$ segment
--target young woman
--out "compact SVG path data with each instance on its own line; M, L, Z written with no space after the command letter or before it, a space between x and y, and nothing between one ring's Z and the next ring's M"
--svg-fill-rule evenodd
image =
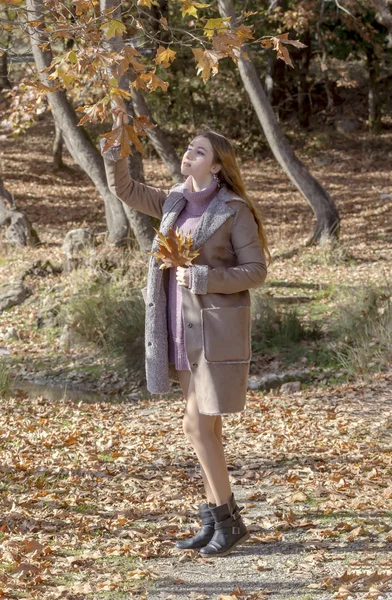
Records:
M203 131L192 140L182 159L181 172L187 178L183 184L176 184L169 192L136 182L130 176L126 159L119 159L119 148L112 148L103 153L109 187L118 198L135 209L161 219L160 230L166 236L171 227L178 227L185 233L192 232L193 247L200 252L190 267L161 270L159 263L154 257L150 258L146 299L146 367L147 385L150 392L160 394L169 392L169 377L179 380L186 402L183 424L185 436L193 447L200 463L207 502L198 505L203 527L193 538L177 540L176 547L180 549L198 549L204 557L225 555L250 537L231 490L222 442L222 415L243 411L245 404L251 350L250 341L250 302L249 289L259 287L266 278L266 257L269 253L262 225L244 186L231 143L224 136L212 131ZM127 115L120 109L114 109L114 128L129 120ZM157 250L157 239L151 249Z

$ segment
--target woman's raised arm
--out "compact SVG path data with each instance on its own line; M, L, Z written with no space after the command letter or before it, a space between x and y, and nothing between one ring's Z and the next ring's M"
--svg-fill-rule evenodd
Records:
M129 172L128 162L126 158L122 159L120 146L113 146L103 153L103 148L107 140L101 139L101 151L104 161L107 180L110 191L126 204L139 211L153 217L162 218L162 208L167 196L165 190L143 184L132 179ZM122 123L127 124L129 119L124 106L121 102L112 109L113 119L113 129L120 127Z
M110 191L126 204L139 211L154 217L162 218L162 208L167 196L165 190L143 184L132 179L129 172L128 162L126 158L122 159L120 157L121 152L119 148L114 147L102 153L104 160L107 180ZM101 142L103 148L105 141Z

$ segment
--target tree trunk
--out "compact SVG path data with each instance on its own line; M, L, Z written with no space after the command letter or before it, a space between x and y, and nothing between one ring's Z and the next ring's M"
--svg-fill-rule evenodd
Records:
M62 158L63 143L63 139L61 129L58 125L56 119L54 119L55 131L55 137L53 145L53 164L55 169L60 169L64 167L64 164Z
M0 178L0 198L2 198L5 202L5 208L9 209L13 209L15 208L15 204L14 199L12 195L5 187L1 177Z
M285 83L285 63L281 60L277 59L276 52L271 49L267 51L266 77L264 81L266 94L269 102L275 108L278 118L280 118L284 109L283 107L286 94ZM276 8L280 7L283 11L283 12L287 10L287 0L269 0L267 14L272 13Z
M381 130L381 112L380 108L379 85L378 77L379 73L378 61L373 49L369 48L367 51L367 62L369 77L368 106L368 125L370 131L377 132Z
M299 66L298 97L298 118L300 125L305 128L309 128L309 123L311 108L309 94L308 76L311 54L311 38L309 30L307 30L304 37L303 42L307 45L300 53L298 62Z
M388 31L388 46L392 48L392 14L389 5L388 0L371 0L371 4L373 5L376 10L376 17L377 21L385 27Z
M133 231L141 249L147 251L151 249L151 245L155 234L153 228L153 221L150 216L143 214L124 204L124 210ZM131 177L139 182L144 183L144 173L142 156L132 144L132 155L129 156L128 161ZM114 19L121 20L121 9L119 0L100 0L100 5L101 13L110 10L110 18ZM119 53L123 46L122 36L116 35L105 42L106 48L111 49ZM129 72L122 77L118 83L118 87L129 92L130 74ZM125 102L127 112L133 115L134 113L133 107L131 102Z
M281 60L277 59L276 54L272 49L268 50L265 81L265 87L266 93L269 103L275 107L275 111L280 119L284 113L284 107L286 95L285 76L285 63Z
M163 16L167 21L169 18L169 4L168 0L157 0L157 4L153 4L150 8L151 15L154 19L151 19L151 26L153 33L154 38L160 42L170 42L170 34L169 30L163 29L160 20Z
M181 173L181 163L173 147L162 130L158 126L147 131L148 136L158 154L164 162L170 174L176 182L181 182L185 179ZM148 106L142 94L139 90L132 88L132 96L134 109L138 117L144 115L148 116L151 122L155 123L153 119Z
M78 121L74 110L68 101L65 92L48 92L47 96L54 118L61 130L64 141L70 154L91 179L104 199L105 211L110 241L117 245L123 244L128 239L129 224L123 208L123 204L109 190L107 183L102 157L82 128L77 126ZM52 58L51 50L43 51L39 46L47 41L43 33L37 28L29 30L30 40L35 61L42 82L50 88L50 82L47 78L47 74L41 71L50 65ZM26 4L29 21L43 21L43 13L42 0L26 0Z
M325 0L321 0L320 9L317 22L316 27L318 42L320 50L320 58L321 76L324 82L327 99L327 104L326 111L331 112L334 107L334 98L331 85L328 74L327 54L327 50L326 45L324 41L324 37L322 28L322 24L324 16L324 4Z
M270 104L269 103L251 59L247 60L241 54L238 58L238 67L245 88L249 96L265 135L272 151L281 166L292 182L310 205L317 220L315 232L306 244L318 242L323 232L337 237L339 232L339 217L337 209L332 199L328 193L320 184L307 170L304 165L295 154L282 131ZM231 17L230 24L234 27L238 24L232 1L228 0L218 0L218 6L221 17ZM245 48L247 52L249 56L249 48Z
M11 84L8 77L8 54L5 50L2 55L0 57L0 91L3 89L9 89L11 88Z

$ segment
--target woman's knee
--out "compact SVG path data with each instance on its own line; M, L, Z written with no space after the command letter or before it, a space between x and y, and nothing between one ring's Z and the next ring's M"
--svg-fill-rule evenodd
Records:
M200 419L192 417L192 415L185 413L183 420L183 430L186 438L192 443L196 443L200 441L205 440L215 435L213 422L209 423L207 419Z
M188 416L186 415L184 415L183 422L183 431L186 438L189 442L192 435L192 425Z

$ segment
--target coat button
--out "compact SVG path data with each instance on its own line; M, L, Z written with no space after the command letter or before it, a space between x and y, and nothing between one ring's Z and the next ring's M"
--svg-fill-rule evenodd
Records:
M196 363L192 363L192 367L196 367L195 368L199 365Z
M188 328L192 328L193 326L193 324L192 323L188 323Z
M153 302L150 302L149 305L149 307L153 307L154 303L153 305Z
M153 343L149 341L147 344L149 346L153 345L151 344Z

